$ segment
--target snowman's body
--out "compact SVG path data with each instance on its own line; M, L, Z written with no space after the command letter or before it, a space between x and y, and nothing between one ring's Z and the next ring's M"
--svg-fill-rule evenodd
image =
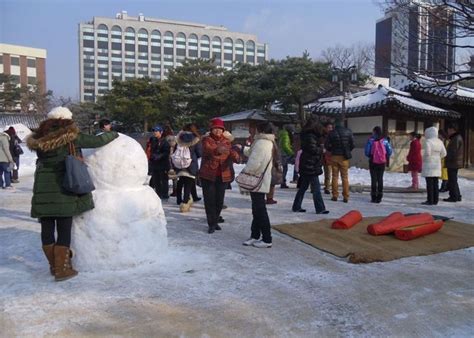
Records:
M72 247L75 251L74 263L79 271L113 270L127 268L149 263L157 262L159 258L167 249L167 238L166 221L161 201L152 188L145 184L148 166L146 156L140 144L130 137L121 134L116 140L101 148L84 150L84 156L96 188L93 194L95 208L74 218L73 222Z

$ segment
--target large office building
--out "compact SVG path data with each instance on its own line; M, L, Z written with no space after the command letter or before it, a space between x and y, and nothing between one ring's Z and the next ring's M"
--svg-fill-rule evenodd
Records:
M47 53L45 49L40 49L22 46L6 44L0 44L0 74L10 75L13 83L23 87L37 85L44 93L46 90L46 74L45 70Z
M386 12L385 17L377 21L376 28L375 61L375 76L390 78L390 86L395 87L402 87L406 85L407 75L417 73L445 80L451 79L449 75L455 69L455 50L452 46L455 41L453 26L453 15L451 11L441 6L433 7L421 1L415 1L409 6L405 5Z
M268 59L268 44L259 43L255 35L228 31L226 27L148 18L141 14L137 17L129 16L123 11L114 18L96 17L90 22L79 24L80 89L81 101L95 101L97 97L112 88L113 79L125 80L140 77L149 77L158 81L166 78L170 69L181 65L185 59L213 59L216 65L230 69L237 63L259 64Z

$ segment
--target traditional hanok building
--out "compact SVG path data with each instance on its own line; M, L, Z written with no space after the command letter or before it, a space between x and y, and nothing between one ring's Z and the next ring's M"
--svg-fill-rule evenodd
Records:
M256 110L250 110L234 113L220 117L224 122L227 130L231 132L237 141L245 140L249 135L249 126L255 126L258 122L268 121L273 123L277 128L281 128L284 124L294 124L297 122L297 118L296 114L291 114L271 113L261 110L254 109Z
M457 121L460 128L460 133L464 140L464 162L466 167L474 165L474 89L460 86L456 84L443 85L443 82L436 82L432 79L424 76L419 75L415 82L410 82L403 90L410 92L413 97L423 102L460 113L460 119ZM441 128L445 127L442 123Z
M363 168L368 168L368 160L364 154L364 147L375 126L381 126L384 133L389 137L395 152L390 161L390 170L401 171L409 148L409 133L415 131L422 134L427 127L442 125L446 119L453 120L458 120L462 116L457 112L427 104L414 99L410 93L394 89L380 84L377 88L353 94L350 99L345 98L345 112L342 111L342 100L341 96L320 99L312 107L313 115L324 116L334 119L343 118L346 126L354 132L355 145L351 165Z

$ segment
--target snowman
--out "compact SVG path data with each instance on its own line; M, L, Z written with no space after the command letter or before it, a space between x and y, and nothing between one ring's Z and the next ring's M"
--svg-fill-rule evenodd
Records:
M152 188L144 183L147 178L148 165L146 155L139 143L126 135L120 134L119 138L100 148L83 150L83 154L96 189L93 193L95 208L78 216L74 217L73 223L72 246L75 250L74 263L80 271L118 270L156 262L167 249L167 237L166 220L160 199Z

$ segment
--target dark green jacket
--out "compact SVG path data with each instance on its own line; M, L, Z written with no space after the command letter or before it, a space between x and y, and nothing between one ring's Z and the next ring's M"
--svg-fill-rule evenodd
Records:
M97 136L82 134L73 122L69 125L49 132L41 137L34 133L29 136L27 140L27 144L30 149L36 151L38 157L34 180L31 216L35 218L48 217L68 217L77 215L94 208L94 204L92 198L92 194L77 195L67 192L62 189L62 184L65 172L65 157L69 154L68 147L69 142L73 142L77 153L82 148L95 148L103 146L115 139L119 135L115 132L107 132Z

